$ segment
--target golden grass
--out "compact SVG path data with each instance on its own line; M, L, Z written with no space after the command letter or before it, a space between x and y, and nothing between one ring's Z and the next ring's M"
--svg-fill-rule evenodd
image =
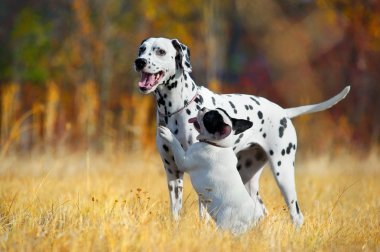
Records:
M236 251L297 250L302 251L349 250L380 251L380 173L378 152L374 151L367 159L360 160L349 155L342 155L333 159L326 157L298 161L296 175L300 206L305 216L305 223L301 230L295 230L291 223L282 198L269 170L265 169L261 181L261 191L262 197L269 211L269 215L259 225L249 232L239 237L217 231L213 225L201 223L198 217L197 201L188 179L185 182L184 205L181 222L177 223L170 219L166 179L157 154L127 155L123 153L99 154L92 152L71 154L65 153L39 155L35 154L29 157L9 156L0 162L0 251L181 251Z

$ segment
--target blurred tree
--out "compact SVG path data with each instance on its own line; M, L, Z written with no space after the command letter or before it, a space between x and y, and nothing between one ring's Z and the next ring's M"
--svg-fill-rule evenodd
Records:
M74 138L81 138L84 110L92 106L90 125L92 134L102 142L106 133L115 140L120 136L128 138L137 137L131 130L144 121L142 135L150 137L155 128L154 115L154 106L145 100L152 98L139 95L136 84L139 77L133 70L133 63L139 43L148 36L177 38L191 49L192 74L196 82L202 85L209 85L221 92L243 92L264 96L284 106L290 106L317 101L334 93L346 84L351 84L353 88L348 100L328 112L298 121L298 125L308 130L299 139L310 139L324 147L326 137L320 137L338 121L336 138L343 140L352 139L365 147L372 141L380 142L380 99L376 99L380 91L380 71L380 1L372 0L361 1L347 0L269 0L265 1L251 0L195 0L190 3L185 0L170 1L166 0L54 0L1 0L0 5L0 86L14 81L22 84L11 100L20 105L20 110L12 114L16 119L33 105L46 104L45 114L35 119L40 128L36 135L47 134L54 144L56 134ZM147 119L139 119L138 110L133 107L140 103L149 111ZM54 101L54 90L59 93L59 107ZM8 118L4 112L7 108L4 104L2 110L4 124ZM54 89L42 84L56 82ZM4 99L7 88L0 88L1 95ZM90 82L91 90L86 88Z
M380 117L375 115L380 115L380 103L378 97L380 90L379 80L380 76L378 69L380 62L380 2L375 0L357 1L350 0L346 1L340 0L319 0L317 3L319 8L327 10L331 13L329 22L334 23L346 23L344 31L344 38L333 49L324 53L316 62L316 67L322 72L321 77L328 82L333 70L336 74L338 81L351 84L354 91L350 95L352 102L346 105L346 114L349 115L351 125L360 130L355 131L353 135L354 141L360 143L361 146L367 146L372 142L380 142Z
M15 82L26 81L36 83L44 83L49 77L49 58L51 50L49 38L51 27L50 23L43 20L41 18L34 10L25 7L18 15L15 21L11 36L12 54L11 77Z

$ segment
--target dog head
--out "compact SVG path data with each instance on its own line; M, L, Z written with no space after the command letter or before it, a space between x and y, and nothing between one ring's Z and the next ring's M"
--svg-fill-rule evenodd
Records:
M152 93L160 84L168 84L170 80L177 78L185 72L191 72L190 55L190 50L176 39L158 38L150 38L143 41L139 47L138 56L134 63L136 71L141 72L141 79L139 82L139 88L142 93Z
M200 134L196 137L200 141L205 141L210 142L218 146L223 147L233 147L235 139L233 136L237 135L252 127L253 123L247 120L231 118L226 111L220 108L213 110L209 110L203 107L198 113L197 117L189 119L189 123L193 123L195 128Z

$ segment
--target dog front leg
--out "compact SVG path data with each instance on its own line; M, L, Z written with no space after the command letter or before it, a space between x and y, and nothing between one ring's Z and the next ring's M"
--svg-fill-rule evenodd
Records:
M163 149L163 152L160 152L162 160L163 161L167 178L168 187L169 193L170 203L172 215L175 220L178 220L180 215L180 211L182 207L183 180L183 173L178 169L176 164L171 150L169 149Z
M183 200L183 173L178 171L175 172L175 176L171 176L173 175L167 173L167 177L169 193L170 203L172 215L175 220L179 220L180 216L180 212L182 207Z
M183 180L183 172L179 171L176 164L172 151L170 144L163 140L160 136L157 130L156 144L162 160L164 166L167 179L168 188L169 192L170 204L172 215L175 220L179 220L180 215L180 211L182 207Z

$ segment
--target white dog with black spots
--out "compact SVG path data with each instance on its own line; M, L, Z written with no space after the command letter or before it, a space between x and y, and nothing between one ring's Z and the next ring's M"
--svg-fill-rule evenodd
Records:
M159 127L160 136L165 140L172 151L178 168L182 172L186 172L190 175L191 182L198 195L201 202L216 223L218 228L230 231L236 235L240 234L246 231L256 223L263 214L263 209L259 200L255 198L251 198L244 186L241 178L236 168L238 162L235 154L233 150L234 142L229 139L242 133L252 127L253 123L247 120L232 118L222 109L210 110L204 108L199 111L196 118L191 118L188 122L193 123L199 134L197 138L198 142L191 145L185 152L179 142L171 131L167 128L163 126Z
M238 158L237 169L248 192L253 199L262 202L259 193L259 179L264 166L268 161L275 179L281 191L289 210L292 221L299 228L302 224L304 219L299 205L296 191L294 174L295 156L297 145L297 138L295 129L290 119L300 115L324 110L329 108L344 98L348 94L350 87L346 87L336 96L324 102L317 104L285 109L265 98L241 94L216 94L204 87L196 85L191 77L190 50L176 39L158 38L148 38L141 43L135 65L135 69L142 74L138 85L141 92L145 94L152 93L156 99L158 124L169 128L185 151L196 141L197 131L193 124L189 124L188 120L196 116L201 107L206 107L210 109L221 108L234 118L244 119L253 123L252 127L244 132L231 137L234 152ZM183 171L179 170L173 155L173 149L159 137L157 132L156 143L164 165L167 177L172 213L175 219L178 219L182 204L183 182ZM200 202L200 216L204 214L201 200ZM265 206L261 203L263 215L267 212Z

